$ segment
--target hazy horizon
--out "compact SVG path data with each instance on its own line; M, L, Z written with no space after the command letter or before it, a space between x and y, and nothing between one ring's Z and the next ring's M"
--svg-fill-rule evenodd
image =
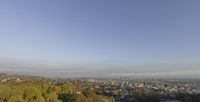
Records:
M178 0L132 0L127 0L123 1L117 0L74 0L70 1L66 0L41 0L43 1L35 0L30 1L22 0L13 1L15 0L2 0L0 3L0 72L29 73L33 75L39 75L53 77L53 76L68 77L118 77L122 76L147 78L151 77L176 78L200 78L200 46L200 12L200 1Z

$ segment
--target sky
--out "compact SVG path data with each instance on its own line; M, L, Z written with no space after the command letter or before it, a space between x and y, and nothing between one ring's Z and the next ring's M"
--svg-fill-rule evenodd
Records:
M0 0L0 72L10 72L26 74L61 77L118 77L122 76L135 77L150 77L195 78L200 78L200 28L200 1L198 0L113 0L27 0Z

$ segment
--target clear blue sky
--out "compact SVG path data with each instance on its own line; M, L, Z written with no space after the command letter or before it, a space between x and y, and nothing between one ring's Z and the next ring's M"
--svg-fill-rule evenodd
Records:
M167 75L194 77L200 77L200 52L200 1L198 0L114 0L27 0L0 0L0 67L1 71L23 72L25 73L30 72L39 73L45 75L48 73L54 74L55 76L59 75L66 76L78 77L83 76L101 76L103 73L106 76L117 76L126 75L133 76L137 75L156 76L158 75L169 76Z

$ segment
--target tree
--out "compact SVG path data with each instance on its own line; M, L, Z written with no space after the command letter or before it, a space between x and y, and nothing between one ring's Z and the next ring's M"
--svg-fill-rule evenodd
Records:
M61 102L61 100L59 100L57 95L56 92L50 92L52 93L48 93L45 98L46 102Z
M44 102L44 98L43 98L41 93L39 89L38 91L38 88L32 87L30 88L29 88L25 91L24 95L25 93L25 100L28 102Z
M85 96L81 95L80 95L76 98L75 102L87 102L87 100Z
M21 95L15 95L11 96L8 100L8 102L26 102L23 100L23 96Z

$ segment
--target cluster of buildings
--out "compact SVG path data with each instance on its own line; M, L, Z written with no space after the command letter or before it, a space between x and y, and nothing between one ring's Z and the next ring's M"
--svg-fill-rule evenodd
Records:
M95 90L96 94L112 97L114 98L116 102L139 102L137 101L136 100L137 96L149 96L157 94L155 95L165 96L170 95L170 97L173 97L178 94L200 94L200 80L172 80L162 79L142 80L120 79L80 79L52 80L37 77L9 76L4 74L0 74L0 83L17 82L17 83L22 82L24 82L28 80L32 82L37 82L39 81L48 82L51 84L58 84L69 83L67 84L73 86L71 90L77 94L81 94L82 90L89 89ZM181 102L180 100L162 99L160 99L160 102Z
M122 82L124 83L126 87L133 88L133 89L136 88L150 89L159 90L170 93L183 93L192 94L196 94L200 93L200 82L196 81L197 82L184 81L176 80L178 81L170 80L150 80L140 81L142 80L138 81L130 81L126 80L128 81Z
M144 95L152 94L155 92L156 94L165 95L170 95L172 96L180 93L187 94L200 94L200 81L196 81L180 80L131 80L111 79L88 79L89 80L84 80L82 81L84 88L88 88L95 89L99 95L100 94L101 94L113 97L119 102L126 102L124 101L119 101L128 98L134 100L134 96L136 92L137 93ZM182 102L178 100L167 100L163 99L159 102Z

